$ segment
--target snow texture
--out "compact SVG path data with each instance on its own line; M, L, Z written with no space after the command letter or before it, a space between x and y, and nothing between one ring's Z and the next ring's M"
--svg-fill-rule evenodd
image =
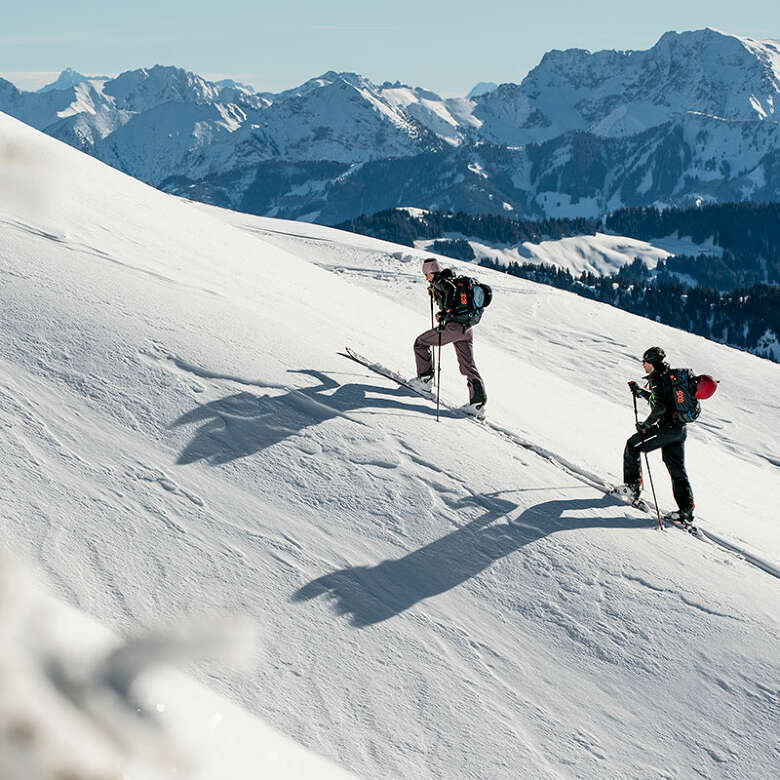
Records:
M337 354L347 345L400 373L413 374L412 340L431 324L418 251L326 228L223 211L167 196L0 114L0 461L3 477L2 546L39 566L59 599L122 638L218 612L250 620L263 637L251 647L251 672L191 663L185 670L242 710L222 731L228 763L207 776L236 778L235 765L257 776L296 776L264 767L256 752L264 722L361 777L482 778L769 777L775 775L779 692L780 540L777 519L780 366L582 298L485 269L495 299L475 334L476 356L490 399L485 425L444 411L438 424L433 404ZM722 384L689 432L687 452L699 526L725 545L703 542L675 529L654 531L652 518L607 496L598 481L618 482L622 447L635 422L626 380L640 377L639 355L650 344L663 344L674 363L714 375ZM199 743L217 706L190 680L145 694L175 710L168 727L188 744ZM2 711L34 701L42 670L23 641L0 645L33 669L31 682L3 673ZM455 407L468 399L451 350L442 353L442 398ZM59 718L74 754L85 744L79 711ZM660 505L673 506L668 481L657 452L650 459ZM49 698L36 719L49 724L61 707ZM74 624L70 649L89 646Z

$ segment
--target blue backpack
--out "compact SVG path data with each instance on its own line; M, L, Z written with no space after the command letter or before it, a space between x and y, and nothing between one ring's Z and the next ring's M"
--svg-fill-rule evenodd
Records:
M492 290L489 285L481 283L471 277L459 276L452 280L456 289L455 304L448 317L449 321L461 323L469 326L477 324L480 320L484 310L492 302Z

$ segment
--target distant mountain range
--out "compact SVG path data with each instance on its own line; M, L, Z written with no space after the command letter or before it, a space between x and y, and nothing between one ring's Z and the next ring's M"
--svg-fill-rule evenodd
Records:
M467 97L445 99L426 89L388 82L378 85L357 74L328 72L284 93L259 93L234 82L211 82L179 68L158 66L130 71L113 78L84 76L70 69L40 92L23 92L0 78L0 109L140 179L166 191L252 213L333 224L398 205L523 217L595 217L620 207L780 200L780 46L707 29L665 35L648 51L550 51L520 84L478 84Z

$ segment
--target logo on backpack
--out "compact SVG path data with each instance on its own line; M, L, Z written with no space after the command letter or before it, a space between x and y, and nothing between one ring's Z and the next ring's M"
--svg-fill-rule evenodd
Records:
M479 322L485 308L492 302L492 290L489 285L481 283L471 277L459 276L452 280L456 288L455 300L457 304L449 316L448 320L473 326Z
M697 397L698 378L691 369L670 369L667 374L671 387L676 414L680 422L687 423L695 421L701 413L701 405Z

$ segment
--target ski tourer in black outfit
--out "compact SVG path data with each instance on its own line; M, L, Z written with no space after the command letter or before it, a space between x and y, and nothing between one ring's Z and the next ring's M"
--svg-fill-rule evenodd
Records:
M646 420L637 424L637 433L628 438L624 451L623 462L623 475L625 483L637 499L641 490L641 452L661 449L662 458L671 478L674 497L679 509L679 516L689 524L693 518L694 498L685 467L684 445L687 435L685 424L678 419L668 374L670 367L665 361L665 353L660 347L652 347L645 352L643 360L649 390L642 389L635 383L630 383L634 395L648 400L652 408Z

